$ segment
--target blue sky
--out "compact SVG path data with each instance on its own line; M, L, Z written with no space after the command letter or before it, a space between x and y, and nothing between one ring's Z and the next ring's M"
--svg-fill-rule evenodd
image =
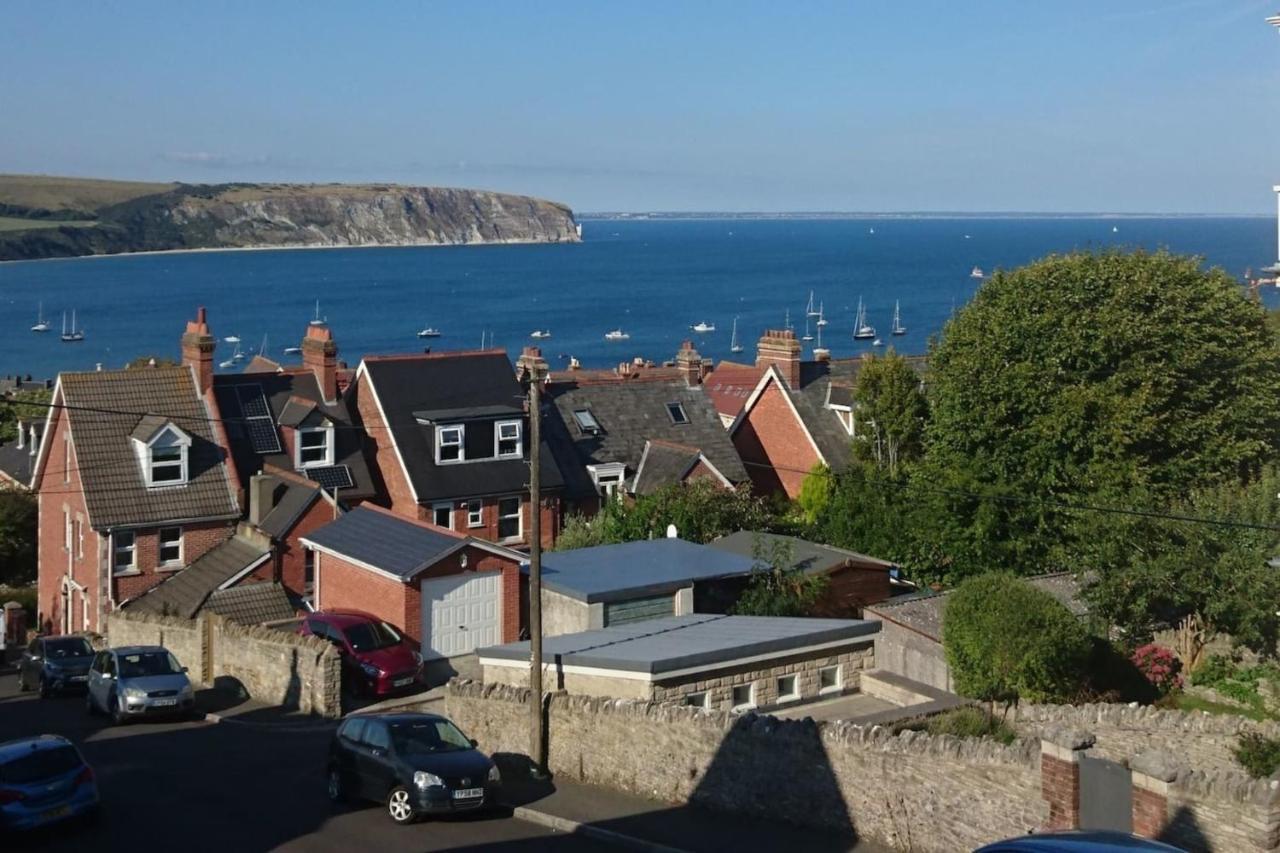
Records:
M1262 20L1280 9L1280 0L1008 0L797 2L308 2L9 2L0 27L0 171L182 180L392 181L482 187L534 194L570 203L576 210L961 210L1265 212L1275 209L1270 187L1280 179L1280 36Z

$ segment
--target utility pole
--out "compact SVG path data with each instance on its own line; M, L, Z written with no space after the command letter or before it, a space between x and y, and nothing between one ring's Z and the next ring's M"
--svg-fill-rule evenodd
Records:
M545 774L547 762L544 747L546 740L545 718L543 714L541 588L541 501L540 477L541 386L547 375L547 365L538 347L526 347L517 363L521 381L527 383L530 426L530 524L529 623L531 652L530 677L531 725L530 729L531 745L530 754L535 775Z
M1277 193L1277 260L1275 265L1269 269L1275 274L1277 282L1280 283L1280 185L1273 186L1273 191ZM1280 14L1266 18L1266 23L1280 29Z

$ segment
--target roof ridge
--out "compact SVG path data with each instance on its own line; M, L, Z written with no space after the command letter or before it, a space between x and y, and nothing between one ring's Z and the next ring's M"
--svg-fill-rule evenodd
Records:
M369 503L363 503L347 514L350 515L362 509L370 510L399 521L405 522L431 532L440 534L461 541L468 541L471 537L448 528L444 528L422 520L416 519L397 513L390 509Z
M703 454L703 450L699 447L659 438L647 438L646 441L651 444L690 452L698 454Z
M361 358L364 363L374 363L398 361L429 360L482 356L493 356L500 355L509 360L509 354L506 349L494 348L487 349L455 350L425 353L382 354L366 355Z

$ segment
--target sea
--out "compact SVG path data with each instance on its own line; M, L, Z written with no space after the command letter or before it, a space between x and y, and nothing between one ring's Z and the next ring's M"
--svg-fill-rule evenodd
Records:
M1117 246L1193 254L1237 277L1276 261L1276 224L1274 218L1008 217L875 217L828 219L584 219L582 244L176 252L0 264L0 373L51 377L60 371L116 368L139 356L176 357L184 323L203 305L219 343L218 362L229 359L237 346L223 339L235 335L246 356L259 352L286 364L316 313L331 325L343 359L354 365L362 355L500 347L517 356L523 346L538 343L554 370L576 358L585 367L610 367L637 357L659 361L672 358L683 340L690 339L705 358L750 360L761 331L790 325L804 337L810 293L827 320L821 342L837 358L868 351L873 344L852 339L855 312L860 299L884 343L908 354L927 352L929 341L982 284L970 271L1017 267L1050 253ZM72 310L86 338L78 344L58 340L64 314L70 324ZM30 333L41 305L52 332ZM889 336L895 303L907 334ZM1280 305L1280 289L1263 287L1263 299L1271 308ZM734 319L743 353L730 352ZM630 338L607 342L604 334L618 328ZM418 338L424 326L440 330L439 338ZM714 324L715 332L694 333L691 325ZM532 331L548 330L551 337L535 342Z

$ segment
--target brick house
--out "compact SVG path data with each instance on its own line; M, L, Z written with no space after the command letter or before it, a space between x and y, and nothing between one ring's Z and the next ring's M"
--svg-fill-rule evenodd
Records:
M668 485L706 478L730 489L748 481L747 472L701 384L703 365L699 354L687 340L676 357L674 370L652 369L644 371L572 372L559 374L547 385L547 395L555 405L546 421L545 433L565 472L566 495L579 511L591 514L604 498L648 495Z
M346 395L363 428L382 490L378 500L400 515L512 547L527 548L530 525L528 419L515 370L504 349L401 356L366 357L359 366ZM545 440L541 451L542 533L544 547L552 544L559 529L564 478Z
M107 613L203 556L233 534L240 510L236 481L212 395L211 371L199 370L199 355L207 349L211 357L212 339L202 311L183 336L184 366L61 374L58 378L33 480L39 497L39 626L48 632L103 630Z
M367 612L397 627L420 648L425 660L442 659L468 654L479 646L516 640L520 630L520 566L524 556L519 552L422 521L410 519L368 503L303 536L302 543L314 552L315 577L314 604L318 610L356 610Z

